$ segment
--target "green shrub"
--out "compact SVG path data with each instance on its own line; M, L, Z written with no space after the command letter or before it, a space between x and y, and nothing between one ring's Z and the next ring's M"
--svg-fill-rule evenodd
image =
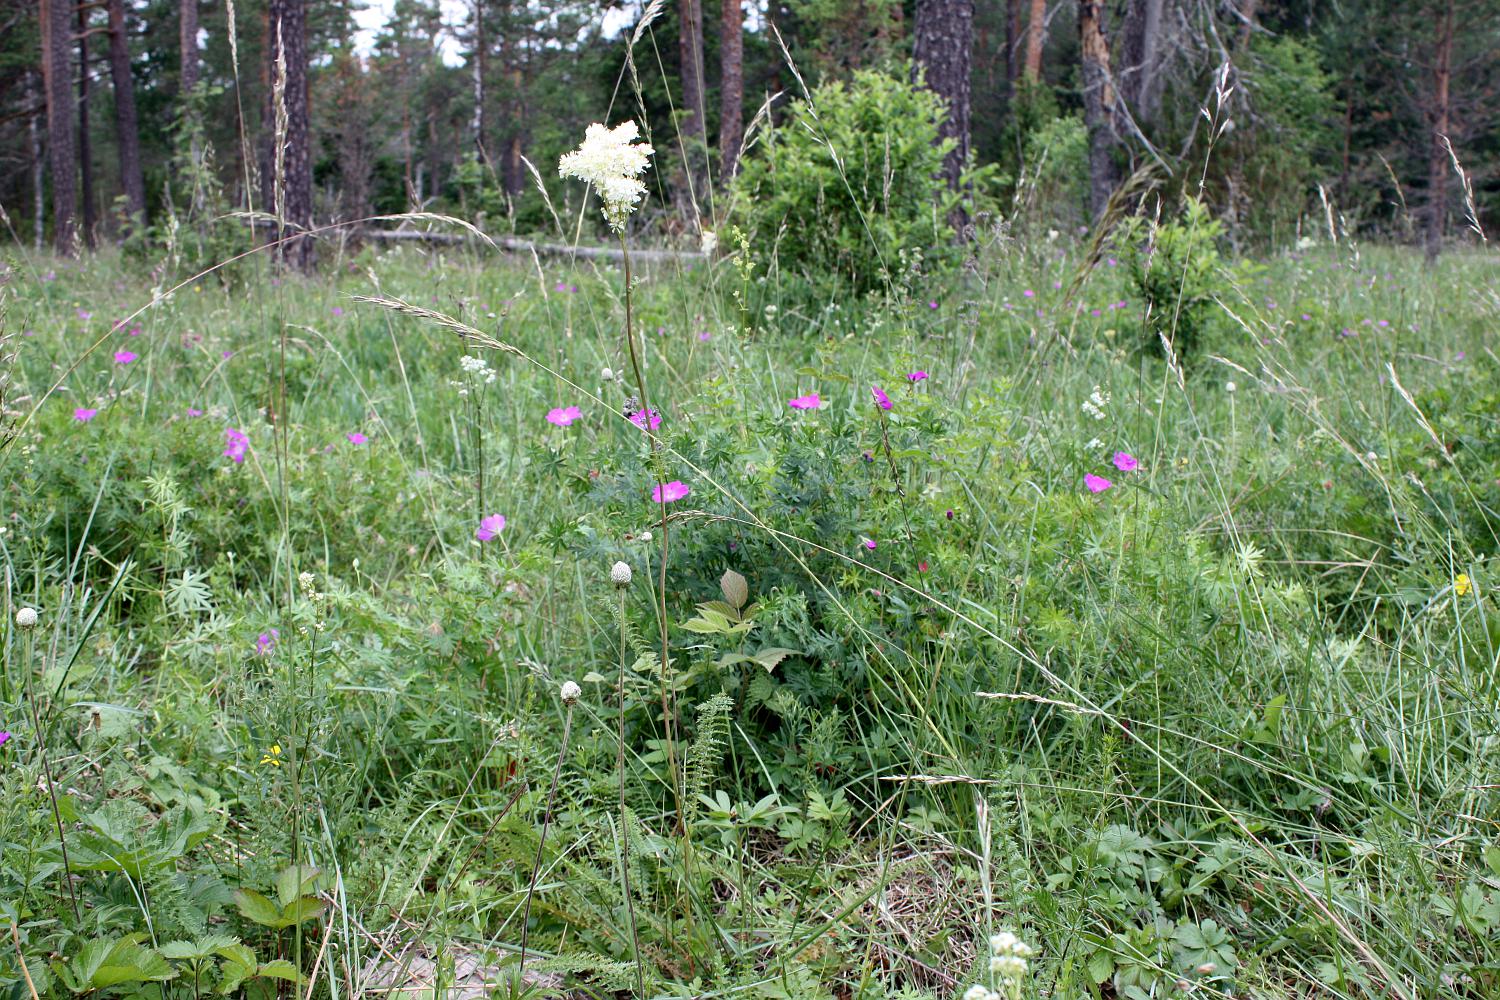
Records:
M1196 353L1215 312L1214 295L1232 279L1216 244L1223 232L1223 223L1212 217L1203 202L1189 198L1180 220L1161 222L1139 216L1124 219L1115 235L1117 250L1128 281L1148 308L1142 330L1142 347L1159 355L1169 343L1175 357L1190 358Z
M960 197L945 188L939 172L953 141L937 141L943 110L940 99L927 89L885 72L858 71L850 83L832 82L815 89L810 99L793 102L784 124L767 131L745 160L734 186L735 214L759 247L773 254L783 269L840 276L862 291L882 285L884 270L895 270L900 250L919 247L933 265L955 258L957 251L949 218Z

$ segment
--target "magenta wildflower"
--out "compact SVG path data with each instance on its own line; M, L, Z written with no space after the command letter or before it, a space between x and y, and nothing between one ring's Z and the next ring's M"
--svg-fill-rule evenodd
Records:
M0 731L0 746L2 746L9 741L12 735L9 731Z
M506 526L506 518L498 513L481 519L479 527L475 531L475 538L481 542L491 540L499 534Z
M576 406L570 406L563 408L552 408L546 415L546 420L554 425L564 427L568 426L582 416L580 408Z
M877 547L877 542L868 538L863 541L863 545L867 550L874 551Z
M630 422L644 430L647 429L648 415L649 413L649 429L653 431L659 427L662 421L660 414L654 410L644 410L630 414L628 418Z
M821 404L820 396L816 392L789 399L787 405L791 408L804 410L820 408Z
M200 417L204 415L204 410L189 407L186 411L186 415L191 418Z
M279 629L271 628L268 632L260 633L255 641L255 651L258 656L268 656L279 638Z
M931 300L928 304L929 309L935 310L939 308L939 304L936 300Z
M711 333L707 331L698 332L698 340L701 342L708 342L711 338Z
M113 358L116 363L122 365L127 365L138 359L138 354L134 352L125 350L115 352Z
M336 305L331 308L331 312L332 316L337 317L341 317L343 314L343 309L339 306Z
M368 440L367 436L358 431L346 433L346 439L352 444L359 446L366 444Z
M892 404L888 395L879 386L871 385L871 392L876 403L881 409L886 410L892 409Z
M1111 488L1113 484L1107 479L1090 473L1085 475L1085 484L1089 491L1096 494L1103 492Z
M83 320L87 320L91 318L92 314L82 308L78 308L76 311L79 319Z
M1025 289L1022 294L1026 298L1031 298L1035 297L1035 292L1031 289Z
M661 504L670 503L688 496L691 489L681 481L675 480L658 486L653 489L652 496L653 502Z
M907 378L913 383L922 381L927 379L929 376L927 372L919 370L907 374Z
M86 423L93 419L98 413L98 408L90 408L80 407L75 409L73 414L75 421L82 423Z
M226 446L223 452L223 456L229 458L237 464L242 464L248 451L249 441L248 436L233 427L225 429Z
M1122 471L1128 472L1136 470L1139 464L1136 458L1124 451L1119 451L1114 454L1112 461L1116 468Z

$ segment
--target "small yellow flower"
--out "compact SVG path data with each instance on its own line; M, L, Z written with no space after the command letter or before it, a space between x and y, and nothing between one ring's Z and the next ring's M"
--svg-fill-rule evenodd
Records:
M1472 585L1469 577L1465 574L1460 574L1453 580L1453 589L1455 594L1460 597L1465 596L1471 591Z
M279 744L273 744L259 762L263 765L267 765L275 767L280 767L282 750Z

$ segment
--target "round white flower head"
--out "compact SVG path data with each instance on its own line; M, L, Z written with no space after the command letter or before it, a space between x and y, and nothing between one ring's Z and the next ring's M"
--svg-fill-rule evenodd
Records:
M618 586L623 587L631 583L632 577L632 570L629 564L623 561L618 561L613 564L610 572L610 576L613 583Z
M18 609L15 615L15 622L18 627L23 628L30 628L35 626L38 619L38 615L35 609L28 607L23 607Z
M1237 388L1235 381L1225 381L1224 388L1227 393L1234 393Z
M564 705L571 706L577 702L581 696L581 689L578 684L571 680L567 680L561 685L560 692L560 697Z
M1018 942L1016 935L1009 931L1001 931L991 936L989 940L991 951L996 954L1010 954Z
M706 256L712 256L717 248L718 240L716 232L708 230L703 230L700 237L701 243L701 252Z
M608 367L604 367L601 371L600 376L602 381L607 382L613 381L615 377L614 371Z
M963 1000L986 1000L989 994L988 989L982 985L976 984L968 989L963 996Z
M579 148L562 156L559 163L560 176L577 178L593 186L603 200L603 213L611 228L617 232L622 232L629 215L635 210L646 189L639 177L647 169L649 157L655 152L649 144L633 142L640 134L636 123L632 119L612 129L596 123L588 126L584 140Z

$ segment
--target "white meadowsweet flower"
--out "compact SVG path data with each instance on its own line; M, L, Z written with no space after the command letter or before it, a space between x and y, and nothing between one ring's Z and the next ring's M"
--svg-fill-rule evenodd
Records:
M627 586L632 581L632 570L629 564L623 561L616 561L611 569L610 574L612 582L616 585L622 587Z
M706 256L712 256L717 248L718 240L716 232L708 230L703 230L700 237L701 243L701 252Z
M23 607L18 609L15 615L15 622L18 627L23 628L29 628L33 627L37 624L38 616L36 609L28 607Z
M567 680L561 685L560 692L560 697L564 705L570 706L576 703L581 696L581 689L577 683L571 680Z
M638 125L631 119L612 129L597 123L588 126L584 141L577 149L562 156L559 162L559 176L577 178L594 187L603 201L603 213L612 230L622 232L629 215L635 210L646 189L639 176L648 168L649 157L655 152L649 144L633 142L640 136Z
M987 1000L991 992L982 985L976 984L968 989L963 996L963 1000Z

